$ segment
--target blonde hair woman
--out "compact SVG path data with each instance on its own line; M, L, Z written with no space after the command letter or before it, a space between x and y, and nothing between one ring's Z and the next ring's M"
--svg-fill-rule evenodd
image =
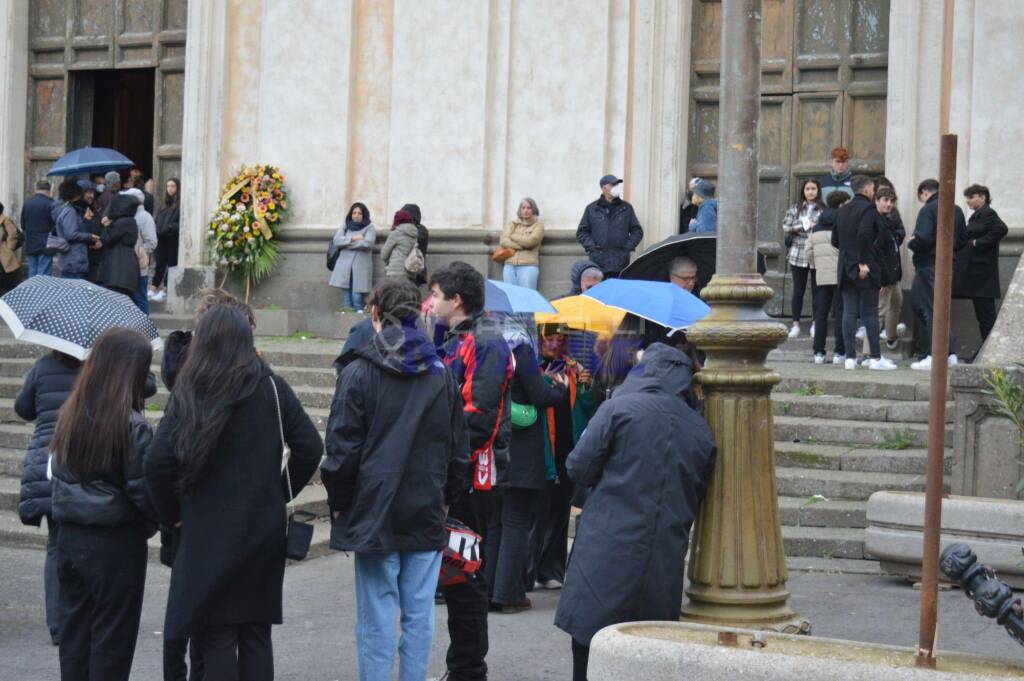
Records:
M539 277L539 253L544 234L544 225L539 220L539 210L536 203L532 198L526 197L520 203L517 213L517 219L510 222L503 231L500 240L500 247L515 251L514 255L505 260L503 268L503 281L508 283L536 289Z

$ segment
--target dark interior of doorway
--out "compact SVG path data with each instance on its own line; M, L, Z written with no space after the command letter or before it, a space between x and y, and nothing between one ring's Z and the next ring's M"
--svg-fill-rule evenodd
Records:
M75 107L74 142L76 147L89 145L116 149L134 161L147 178L152 176L155 99L155 68L140 69L117 69L75 72Z

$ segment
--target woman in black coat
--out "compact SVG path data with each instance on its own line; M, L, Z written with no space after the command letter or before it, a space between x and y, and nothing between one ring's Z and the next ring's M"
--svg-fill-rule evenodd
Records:
M103 252L98 271L98 283L104 287L130 296L138 289L140 270L135 248L139 232L135 217L138 201L130 195L117 194L111 202L109 214L110 224L104 229L99 242Z
M166 284L167 268L177 266L178 258L180 223L180 181L176 178L170 178L167 182L163 206L155 217L158 243L154 256L156 264L151 285L151 298L160 302L166 294L159 289Z
M323 441L290 387L261 360L254 349L251 323L241 310L220 306L208 310L198 323L146 465L146 477L163 526L181 525L181 537L173 564L165 626L165 637L197 641L205 667L205 681L242 678L255 681L274 678L270 626L282 623L282 592L286 553L286 503L289 495L297 495L315 472L323 452ZM282 472L282 432L291 453L287 463L290 489Z
M563 376L559 376L555 385L549 385L541 372L533 345L526 333L517 339L512 352L516 367L510 383L511 406L509 451L510 457L506 480L508 486L502 493L498 512L492 515L485 545L485 570L492 603L504 613L519 612L533 607L526 595L525 579L529 568L530 552L529 536L537 506L537 499L546 486L545 438L546 410L566 400L568 393Z
M14 403L16 413L24 420L36 423L22 467L19 514L22 523L38 527L45 516L48 532L46 558L44 566L44 589L46 608L46 621L54 644L59 644L59 587L57 575L57 546L58 528L52 517L52 484L47 475L51 441L57 421L58 413L71 391L81 367L80 361L66 354L55 351L39 358L26 375Z
M999 254L999 242L1008 234L1008 228L991 206L990 192L987 187L975 184L968 187L964 192L969 207L974 211L967 223L967 245L956 254L953 290L953 298L972 299L983 343L989 334L997 318L995 299L1001 297L1001 290L998 266Z

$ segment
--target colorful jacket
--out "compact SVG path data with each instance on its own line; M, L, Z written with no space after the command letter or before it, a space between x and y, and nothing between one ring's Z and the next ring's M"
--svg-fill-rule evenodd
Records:
M581 366L575 360L565 355L566 373L568 377L569 399L573 425L573 446L578 442L590 419L596 410L592 396L590 385L580 381ZM546 478L551 481L558 481L557 468L554 455L556 442L556 407L551 407L546 410L545 448ZM545 374L545 380L551 383L552 379Z

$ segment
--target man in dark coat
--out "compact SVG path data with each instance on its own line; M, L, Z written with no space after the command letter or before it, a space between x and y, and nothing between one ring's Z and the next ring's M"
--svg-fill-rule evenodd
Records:
M1008 234L1008 228L991 206L991 197L988 187L973 183L963 192L969 208L974 211L968 221L966 228L966 246L956 254L953 288L953 297L972 299L983 343L988 336L996 320L995 298L1001 298L1001 291L998 264L999 258L999 242Z
M555 616L555 625L573 636L574 679L585 679L590 640L600 628L629 620L678 620L683 590L683 562L687 551L689 532L703 498L713 467L715 447L708 424L692 407L692 363L682 352L661 344L651 345L612 398L601 405L566 462L567 473L576 485L591 488L579 519L563 591Z
M24 246L28 264L28 278L42 273L48 276L51 272L53 256L45 253L46 240L49 233L53 230L54 224L52 213L53 201L50 195L51 187L50 183L44 179L36 183L36 192L24 202L21 213L21 227L25 234L25 242Z
M882 268L878 257L877 244L879 240L880 218L874 202L874 180L864 175L853 176L851 184L855 197L837 210L836 225L831 237L832 246L839 250L837 277L839 290L843 298L844 315L842 329L847 356L844 366L851 371L857 367L855 338L858 313L862 308L869 345L870 358L866 360L869 370L893 370L897 368L893 362L881 356L879 312L879 295L882 284Z
M600 181L602 196L587 206L578 227L576 237L587 253L589 259L600 267L606 278L616 276L629 264L630 253L636 249L643 237L643 230L631 204L621 198L623 181L613 175L605 175Z
M923 323L926 335L922 339L924 357L911 365L912 369L926 371L931 370L931 358L935 271L935 260L938 219L938 198L939 182L934 179L925 179L918 187L918 199L924 204L917 216L914 232L908 242L908 247L913 253L912 259L915 269L911 292L911 302L914 313ZM963 249L967 244L966 223L963 212L959 207L954 205L954 224L953 245L954 253ZM951 326L949 333L949 365L957 365L955 334Z
M443 548L447 542L445 511L462 495L469 453L462 400L457 385L419 323L420 296L417 287L407 280L390 279L375 287L368 302L376 334L369 343L341 355L335 364L339 372L326 435L327 457L320 468L333 518L331 548L355 551L357 606L356 644L361 678L390 679L398 640L395 623L402 617L401 676L426 678L434 629L434 599Z
M506 395L512 373L511 353L498 324L484 314L485 285L483 276L465 262L455 261L434 272L430 279L432 312L443 331L439 352L460 387L467 424L470 455L469 474L462 484L465 492L450 509L449 515L483 537L483 547L487 546L487 529L496 506L495 491L498 475L495 459L495 444L506 409ZM451 642L446 659L450 681L476 681L486 679L487 667L485 660L488 649L488 584L482 570L478 570L469 581L443 588L448 610L448 625Z

